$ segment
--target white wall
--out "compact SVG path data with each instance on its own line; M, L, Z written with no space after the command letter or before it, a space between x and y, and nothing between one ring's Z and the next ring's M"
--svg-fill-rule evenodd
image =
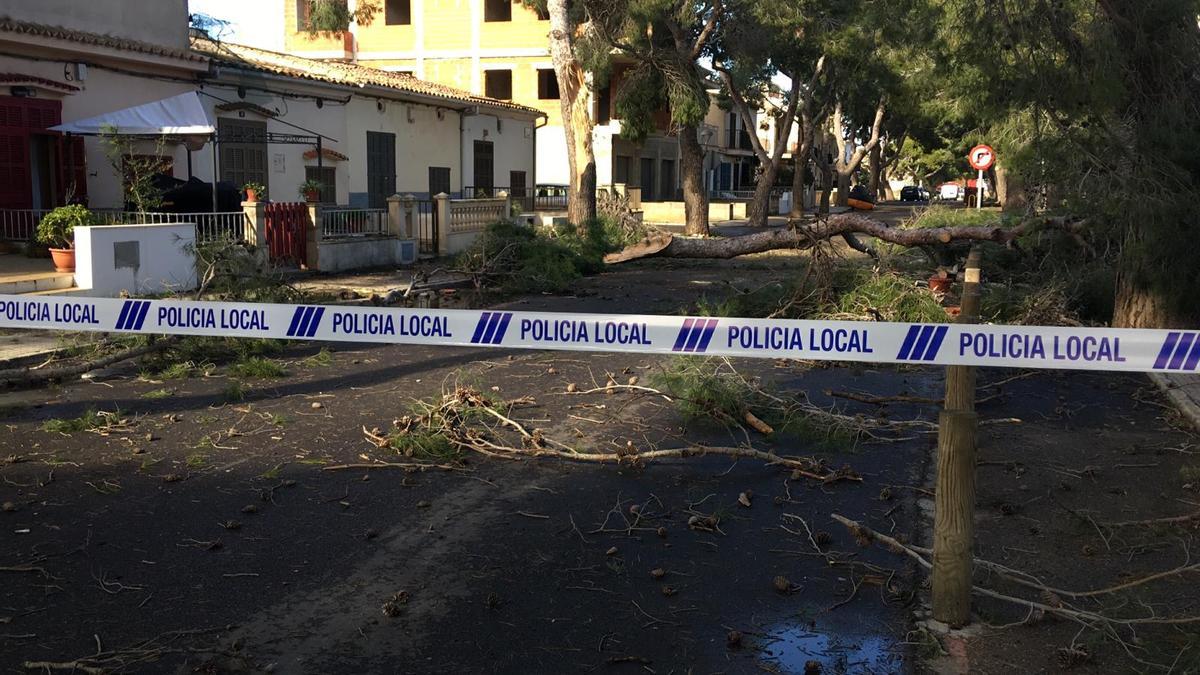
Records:
M350 205L365 206L368 192L367 173L367 131L392 133L396 135L396 192L401 194L423 195L429 191L428 167L449 167L451 171L451 187L457 189L460 169L458 116L453 110L443 109L439 120L437 108L394 101L385 101L382 113L378 108L376 99L355 97L347 107L347 130L342 135L344 152L349 155Z
M562 126L545 126L537 129L537 154L536 183L541 184L565 185L570 183L570 175L566 144L564 132Z
M197 283L195 257L187 248L195 242L195 224L166 224L162 225L120 225L79 227L75 228L76 269L75 280L78 287L88 289L88 294L94 297L115 297L124 290L133 295L180 291L194 289ZM118 244L128 247L136 245L136 251L131 264L118 265L117 256Z
M533 189L535 181L533 162L533 122L483 114L463 117L463 185L474 185L474 140L493 142L494 158L494 186L510 186L510 171L522 171L526 172L526 185L528 189Z

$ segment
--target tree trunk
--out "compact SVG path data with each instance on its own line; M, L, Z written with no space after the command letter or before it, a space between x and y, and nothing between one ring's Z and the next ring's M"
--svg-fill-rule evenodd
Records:
M830 209L830 197L833 181L833 176L832 165L827 161L821 161L822 183L823 188L819 206L819 214L828 214Z
M839 206L847 206L848 204L850 185L853 170L843 170L839 169L837 173L838 185L838 193L836 203Z
M881 178L883 170L881 143L877 143L871 149L869 155L869 183L868 187L869 193L872 198L877 200L880 198Z
M678 140L681 152L681 173L685 211L685 233L690 235L707 236L709 232L708 211L708 196L704 186L703 173L704 152L698 140L698 127L694 125L680 125L678 133Z
M1027 210L1028 202L1024 189L1023 182L1019 176L1010 172L1002 164L997 164L994 168L996 191L1003 212L1023 212Z
M778 173L779 163L772 161L766 165L756 184L754 194L748 208L748 217L749 225L757 227L764 227L768 225L770 213L770 196Z
M573 50L573 27L568 15L567 0L548 0L547 9L550 20L550 48L553 65L560 91L560 102L570 175L568 202L568 220L578 226L596 216L596 168L592 137L593 126L590 116L590 97L584 71Z
M1036 228L1053 228L1070 230L1074 224L1061 218L1030 219L1014 227L1000 227L998 216L994 225L930 228L906 228L892 227L855 212L832 215L825 219L798 228L774 229L741 236L703 239L676 237L666 234L650 237L604 259L611 264L656 255L667 257L724 259L779 249L806 249L818 242L837 236L852 236L857 233L873 236L880 240L908 247L941 245L957 241L989 241L1005 244Z
M792 203L788 218L793 219L802 217L804 212L804 202L806 186L806 174L811 141L803 123L799 128L799 135L796 153L794 157L794 171L792 185Z
M1113 326L1127 328L1193 329L1200 324L1200 305L1190 302L1188 311L1180 309L1180 303L1171 301L1165 290L1152 288L1146 281L1152 275L1145 273L1139 251L1144 244L1137 242L1135 236L1127 236L1124 243L1124 249L1117 263L1115 289Z

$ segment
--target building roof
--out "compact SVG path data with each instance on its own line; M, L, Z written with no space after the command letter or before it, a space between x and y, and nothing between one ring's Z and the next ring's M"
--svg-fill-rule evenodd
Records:
M203 63L207 61L207 57L189 50L154 44L131 39L30 22L20 21L7 16L0 16L0 32L4 32L62 40L92 46L185 60Z
M442 99L452 103L492 107L537 115L545 115L541 110L508 101L479 96L463 90L419 79L409 74L389 71L338 61L317 60L226 42L220 42L193 33L192 46L196 51L209 57L219 64L292 77L348 86L370 86L396 90L402 92Z
M16 73L0 73L0 84L5 85L31 85L54 89L67 92L75 92L80 91L80 87L73 85L59 82L41 77Z

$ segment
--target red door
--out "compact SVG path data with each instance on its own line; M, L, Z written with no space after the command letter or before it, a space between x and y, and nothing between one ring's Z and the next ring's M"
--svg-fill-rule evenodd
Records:
M290 262L297 265L306 265L306 239L309 214L307 203L284 203L272 202L265 206L265 229L269 256L272 261L281 262Z

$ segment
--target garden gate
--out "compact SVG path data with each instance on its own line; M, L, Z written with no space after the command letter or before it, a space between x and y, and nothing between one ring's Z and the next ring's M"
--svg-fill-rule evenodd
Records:
M306 264L306 238L309 216L308 206L304 203L268 203L265 209L265 232L270 260L277 262L288 262L298 265Z

